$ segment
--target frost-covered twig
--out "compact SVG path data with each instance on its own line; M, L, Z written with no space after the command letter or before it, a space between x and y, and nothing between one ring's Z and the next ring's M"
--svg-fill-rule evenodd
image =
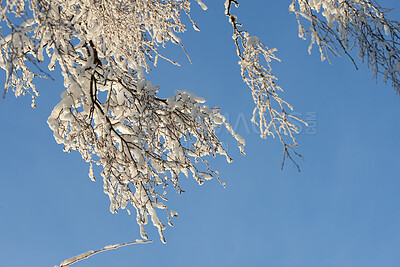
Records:
M53 131L57 142L65 146L65 151L78 150L90 165L90 177L95 180L92 165L94 163L101 166L105 192L110 198L110 211L114 213L119 209L128 209L127 204L131 203L137 213L137 220L142 238L147 238L144 227L147 223L149 214L153 225L158 228L161 240L165 242L163 231L165 227L157 215L156 209L163 209L167 211L168 223L172 225L170 215L177 218L177 213L168 209L165 203L166 187L171 186L178 192L182 192L179 183L180 173L188 176L190 172L199 184L214 177L218 178L218 172L212 170L205 156L220 154L226 156L227 160L231 161L215 133L215 129L221 125L225 126L238 141L240 147L244 147L244 140L236 134L217 109L211 109L203 104L206 100L186 91L176 91L176 97L161 99L156 96L158 87L145 80L143 71L139 69L134 70L134 65L124 70L118 67L118 63L110 59L106 60L94 59L97 49L89 44L85 50L90 51L85 62L99 62L94 64L78 67L72 70L81 78L77 80L70 76L66 77L68 89L63 95L63 99L54 109L47 122ZM198 159L203 163L203 167L197 163Z
M239 64L241 67L241 74L243 79L252 91L253 100L256 105L253 111L252 122L258 125L261 138L265 138L271 134L274 138L276 134L282 143L284 151L282 165L282 169L286 158L289 158L296 166L300 172L300 167L296 162L291 153L301 158L303 157L293 149L298 145L293 133L298 133L298 128L294 122L296 121L307 124L297 117L289 114L286 109L293 110L292 106L278 95L278 91L284 91L274 82L278 79L272 72L272 68L270 64L272 60L280 61L274 54L278 49L270 49L263 44L257 37L250 35L247 31L239 29L243 26L238 23L237 17L231 14L231 6L235 4L236 8L239 4L237 0L225 0L225 13L233 27L233 36L236 46L237 55L240 59ZM264 60L264 65L260 61Z
M6 71L5 93L11 88L17 96L28 94L32 95L33 107L35 103L35 99L39 94L33 81L35 77L41 76L41 70L36 74L28 64L37 65L44 60L44 52L52 59L48 69L53 70L58 59L63 56L65 60L78 57L73 48L75 43L92 41L95 46L99 48L98 53L110 55L116 60L131 61L149 71L150 67L149 63L157 64L158 58L162 58L174 64L179 65L171 59L161 54L158 48L170 42L183 46L178 34L186 31L186 27L181 21L181 10L185 13L195 25L190 16L190 2L186 0L178 1L144 1L82 0L8 0L0 9L0 21L6 23L12 34L7 33L7 29L1 32L0 49L0 67Z
M384 82L390 80L395 91L400 94L400 22L388 19L387 15L392 10L383 8L375 0L293 0L288 10L295 14L297 18L299 29L299 37L305 39L310 36L311 42L308 49L310 54L314 43L318 46L321 56L321 60L329 59L329 55L339 55L344 54L350 58L357 69L357 65L350 50L356 47L358 51L357 55L362 62L366 61L367 66L373 73L373 78L377 79L378 74L382 74ZM301 18L307 20L311 23L308 28L303 25Z
M133 242L129 242L121 244L110 245L106 246L103 248L95 251L91 250L76 256L70 258L65 260L59 265L55 265L54 267L66 267L71 265L77 262L88 258L96 254L109 250L117 249L121 247L130 245L135 244L144 244L153 242L150 240L139 240L139 239Z
M178 193L182 192L179 179L191 175L200 185L214 177L219 180L218 171L211 169L207 156L224 155L228 161L232 161L216 134L216 128L226 127L236 140L243 154L244 140L236 134L217 108L210 108L204 104L205 100L190 92L177 90L175 96L163 99L157 96L159 88L145 78L145 71L150 70L149 63L156 64L159 57L167 59L157 49L169 41L183 47L177 34L187 30L181 22L181 10L185 13L196 27L190 16L190 2L186 0L145 1L81 0L8 0L4 8L0 10L0 17L12 29L11 34L1 38L0 66L7 71L6 88L12 88L17 96L29 92L36 96L33 80L36 75L30 69L28 62L41 63L46 55L49 59L48 70L54 70L59 63L66 89L59 104L55 106L48 120L49 127L53 130L57 143L62 144L66 153L76 149L89 164L89 177L94 181L97 176L93 164L101 166L104 189L110 200L110 211L115 214L121 209L129 211L129 203L136 212L136 218L142 238L147 239L145 226L150 220L158 230L161 241L166 242L162 231L166 228L157 210L165 210L167 222L172 226L171 218L179 214L166 206L167 186L175 189ZM204 8L204 3L197 1Z

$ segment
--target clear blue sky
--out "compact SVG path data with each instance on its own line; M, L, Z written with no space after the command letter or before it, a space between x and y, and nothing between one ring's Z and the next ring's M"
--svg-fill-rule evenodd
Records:
M154 243L146 245L136 245L99 254L73 266L119 267L148 266L244 266L309 267L400 266L400 176L400 99L389 85L373 81L371 73L363 65L357 72L348 59L333 59L333 65L320 62L317 49L310 57L307 52L308 42L298 39L296 18L288 13L289 1L244 1L236 14L251 34L256 35L270 47L277 47L282 63L274 63L273 67L286 98L312 127L303 129L297 138L301 146L299 151L305 158L299 174L290 163L281 172L282 149L277 139L261 140L250 122L253 105L249 90L241 80L231 33L231 27L223 13L223 1L203 1L210 7L205 13L193 2L193 16L201 29L200 33L190 29L188 33L181 36L194 64L188 64L180 48L168 46L168 52L182 63L181 69L161 61L156 70L147 77L160 86L160 96L170 96L175 89L184 89L192 91L208 100L209 106L218 106L229 118L231 123L246 140L246 156L241 156L233 139L222 130L221 135L235 161L229 165L222 157L211 161L227 185L225 190L215 179L200 187L193 179L182 179L186 193L180 196L170 191L169 206L180 213L180 217L174 220L175 227L166 229L167 245L162 244L154 227L147 225L148 234ZM139 238L139 230L134 217L123 212L116 216L109 212L109 201L102 189L102 181L91 182L87 175L88 167L77 152L63 153L62 146L56 144L46 121L52 109L60 99L63 89L62 82L59 78L55 81L38 81L40 94L36 110L31 109L29 96L16 99L10 94L0 102L0 267L52 266L69 257L110 244L127 242ZM399 0L379 0L382 6L400 9ZM397 9L392 18L400 21L400 14ZM0 83L4 83L4 73L1 73Z

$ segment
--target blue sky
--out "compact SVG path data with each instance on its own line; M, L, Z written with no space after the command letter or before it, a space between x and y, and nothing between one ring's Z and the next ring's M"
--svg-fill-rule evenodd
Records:
M193 179L181 179L186 193L179 195L169 191L169 206L181 215L165 232L167 244L163 245L159 240L156 229L149 224L147 228L152 244L130 246L100 254L79 263L74 266L187 266L258 266L295 267L400 266L400 182L399 178L400 156L400 98L389 85L372 80L372 74L363 66L356 72L350 60L334 57L332 65L321 61L316 48L311 56L307 53L308 42L297 38L297 21L288 12L289 1L243 1L236 14L250 34L258 36L269 47L277 47L281 63L273 63L273 70L279 79L278 83L285 91L283 95L294 107L301 117L310 123L310 128L304 127L296 138L301 145L299 151L304 157L299 174L289 161L284 170L280 170L282 151L279 141L272 138L261 140L250 122L253 105L249 90L242 81L231 34L231 27L223 13L223 1L204 1L210 8L204 12L194 2L192 14L202 32L191 30L181 37L194 64L189 64L179 47L167 46L167 52L182 63L182 68L163 62L147 77L155 84L160 85L160 96L172 96L174 89L189 90L205 98L210 106L219 106L240 135L246 139L246 156L241 156L235 142L224 130L220 134L235 162L228 164L223 157L210 160L228 186L225 190L215 179L199 187ZM88 166L76 151L69 154L62 152L62 146L56 144L46 121L52 109L60 99L62 81L58 75L56 81L37 81L40 96L35 110L31 109L29 96L17 99L10 93L0 104L0 160L1 164L0 209L0 266L52 266L69 257L110 244L127 242L139 238L139 230L134 217L122 212L117 215L109 213L109 198L103 193L101 181L93 182L87 177ZM400 2L396 0L379 0L382 6L400 9ZM400 21L399 9L390 17ZM5 82L3 73L0 82Z

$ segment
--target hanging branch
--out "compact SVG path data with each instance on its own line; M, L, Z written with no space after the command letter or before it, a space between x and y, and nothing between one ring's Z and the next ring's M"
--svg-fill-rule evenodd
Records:
M280 61L274 54L278 49L270 49L263 44L257 37L250 35L246 30L241 30L242 26L238 21L236 16L231 14L231 8L233 4L238 8L239 2L236 0L225 0L225 13L228 17L233 29L233 38L235 42L237 55L240 59L239 64L241 67L241 74L244 81L251 89L253 100L256 105L253 111L253 116L251 121L259 126L261 138L266 138L270 135L274 137L278 137L283 146L283 158L281 168L283 169L286 158L291 160L300 172L300 168L292 154L302 159L303 157L293 149L299 145L293 135L298 132L298 128L294 122L294 120L307 125L307 123L295 116L289 114L287 110L293 111L293 107L286 101L281 98L277 93L284 90L274 82L278 79L272 72L272 68L270 64L273 60ZM264 64L260 61L263 60Z
M352 62L357 70L358 68L352 52L353 48L357 50L357 55L360 59L362 63L366 62L367 67L373 72L373 78L375 81L380 73L384 82L390 80L395 91L400 94L400 22L388 19L387 17L392 10L383 8L375 0L322 0L318 1L300 0L293 0L289 8L290 12L296 15L299 28L299 37L303 39L310 37L311 41L308 49L309 54L314 44L316 44L321 55L321 60L329 59L330 55L337 56L346 55ZM310 22L309 28L303 25L303 19Z

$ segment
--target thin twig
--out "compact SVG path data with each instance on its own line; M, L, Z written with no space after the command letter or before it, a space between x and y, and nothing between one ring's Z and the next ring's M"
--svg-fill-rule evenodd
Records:
M151 240L137 240L133 242L129 242L121 244L110 245L106 246L103 248L95 251L91 250L63 261L59 266L54 266L57 267L64 267L69 266L75 263L84 259L86 259L94 255L95 254L103 252L109 250L116 249L121 247L130 245L135 244L143 244L150 243L153 241Z

